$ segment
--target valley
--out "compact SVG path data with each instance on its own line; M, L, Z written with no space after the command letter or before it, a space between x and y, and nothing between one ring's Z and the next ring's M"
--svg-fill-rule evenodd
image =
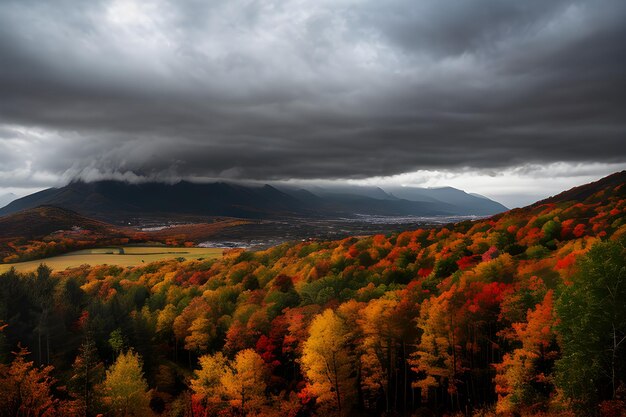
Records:
M0 417L626 417L626 41L626 1L248 1L101 0L95 1L0 0Z
M478 416L571 417L578 408L624 406L596 397L620 383L614 376L626 368L624 350L612 350L614 335L625 338L626 182L626 170L520 209L485 218L451 217L372 216L319 220L295 218L263 220L213 219L212 223L178 223L165 219L136 222L133 229L92 220L65 209L42 207L0 218L7 237L26 230L32 246L45 250L21 253L46 257L0 266L0 353L8 360L0 365L0 392L15 396L21 380L39 380L43 391L25 394L29 401L53 397L60 416L96 415L107 410L114 395L105 387L128 382L141 384L136 416L338 416ZM121 366L135 366L135 376L116 381L113 373ZM46 255L65 241L66 248L99 245L54 256ZM237 403L243 384L256 389L246 401ZM208 232L211 240L178 242ZM596 370L586 358L599 357L603 366ZM254 250L225 250L217 246L245 246ZM86 371L93 377L87 384L81 379ZM129 239L140 243L104 243ZM335 361L336 368L326 368L325 361ZM13 345L24 348L11 355ZM328 385L328 372L336 383Z
M40 206L0 217L0 264L41 260L79 250L131 244L138 245L156 245L216 248L231 248L236 247L259 250L290 241L342 239L351 236L386 234L421 227L431 227L449 223L482 218L474 215L464 216L388 216L359 214L349 217L331 217L327 218L296 216L289 216L260 219L203 216L197 215L133 216L113 224L90 218L71 210L53 206Z

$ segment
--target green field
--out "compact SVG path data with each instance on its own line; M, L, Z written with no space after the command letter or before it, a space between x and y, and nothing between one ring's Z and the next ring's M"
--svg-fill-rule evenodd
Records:
M18 263L6 264L0 264L0 273L7 271L12 267L21 272L34 271L42 262L54 270L63 270L67 268L79 266L84 264L97 265L105 264L123 266L135 266L170 258L182 257L186 259L213 258L221 258L223 249L217 248L189 248L142 246L126 246L118 247L91 249L86 249L48 258Z

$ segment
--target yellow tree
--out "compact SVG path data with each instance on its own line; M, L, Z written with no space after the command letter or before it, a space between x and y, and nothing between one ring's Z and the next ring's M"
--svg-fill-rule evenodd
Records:
M204 317L197 317L192 323L188 330L189 334L185 339L185 349L192 351L202 352L207 350L211 341L215 336L216 330L214 324L208 319Z
M348 346L349 332L345 322L332 309L328 309L314 318L310 328L310 336L304 344L301 362L303 370L310 383L310 389L317 398L319 404L328 404L340 414L349 410L348 406L355 393L355 378L352 373L355 368L355 362Z
M176 307L171 304L167 304L164 309L160 311L157 317L157 322L156 329L157 333L162 334L171 333L177 314Z
M445 293L440 296L427 300L422 304L420 316L417 323L418 327L423 331L417 350L409 361L413 371L417 372L420 379L414 383L415 387L421 389L422 398L428 400L429 389L447 385L447 391L451 396L456 393L456 380L455 376L459 366L455 352L456 347L453 322L449 304L449 293Z
M397 300L384 298L371 300L362 311L361 318L357 321L364 334L362 346L364 352L361 357L363 372L362 386L365 392L375 398L381 390L385 397L386 411L390 410L390 397L392 385L393 374L396 368L396 344L400 336L400 330L396 325L394 314L398 304Z
M267 372L266 366L261 356L251 349L247 349L242 351L238 352L234 360L222 375L221 381L226 397L230 399L231 405L237 408L241 411L241 415L245 416L250 411L259 409L265 399Z
M150 396L147 383L143 375L141 357L131 350L119 355L115 363L107 370L105 380L103 384L104 392L104 401L115 416L143 416L152 415L149 406Z
M226 372L228 361L220 352L213 355L204 355L199 358L200 369L194 371L194 377L190 380L191 388L194 393L194 400L199 402L205 411L205 415L216 411L216 408L220 406L221 396L223 390L222 383L222 379Z

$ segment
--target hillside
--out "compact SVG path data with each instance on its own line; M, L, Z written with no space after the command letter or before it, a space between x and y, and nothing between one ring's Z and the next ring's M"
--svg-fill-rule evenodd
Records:
M12 262L22 260L29 260L63 253L79 248L127 243L131 241L142 241L144 238L133 238L130 230L124 230L103 222L87 218L73 211L52 206L42 206L31 209L25 210L9 215L0 217L0 262Z
M563 200L540 203L486 219L399 233L329 241L289 243L258 252L234 250L217 260L171 260L129 268L107 266L81 267L49 274L44 268L32 277L6 273L0 277L0 320L6 324L4 355L20 342L31 351L35 365L52 362L55 374L79 400L70 403L65 394L57 397L66 414L80 403L85 387L72 388L79 371L71 363L81 363L89 342L94 367L112 369L121 360L142 363L145 374L145 407L162 416L220 415L297 416L425 415L550 416L622 415L626 410L618 378L626 368L626 346L615 343L626 338L626 287L623 272L626 268L626 183L611 180L590 185L582 200ZM87 406L92 414L107 412L111 396L101 385L113 382L102 372L87 389L97 400ZM13 374L0 372L0 391L17 383ZM241 401L241 389L248 390L246 402ZM32 288L50 288L44 293Z
M47 235L56 231L76 229L88 230L101 233L111 231L112 226L100 221L90 219L80 215L73 211L52 206L41 206L34 209L22 211L6 216L0 217L0 238L9 238L20 237L26 239L30 239Z
M223 216L257 218L263 214L287 215L299 210L298 202L289 196L269 186L261 187L247 187L224 183L196 184L181 182L173 185L157 183L135 184L113 181L101 181L92 183L74 182L62 188L45 190L19 199L0 210L1 215L42 205L52 205L76 211L84 215L109 220L119 220L134 216L165 216L174 214L185 215Z
M609 197L613 196L622 197L626 197L626 187L621 187L626 181L626 171L622 171L613 174L591 183L575 187L559 194L535 203L533 206L545 204L575 201L582 202L587 200L595 196L600 201L605 200Z
M34 260L85 248L94 248L115 245L125 245L129 243L156 243L177 246L198 242L219 234L233 227L240 227L247 222L238 219L220 218L207 222L175 225L154 230L143 230L135 228L117 226L101 221L88 218L70 210L52 206L40 206L35 208L23 210L0 218L0 263Z
M362 187L325 188L316 186L308 190L291 187L282 187L237 184L220 182L199 184L182 181L175 184L151 183L135 184L113 181L100 181L91 183L73 182L64 187L45 190L16 200L0 210L0 216L43 205L51 205L75 211L86 216L111 222L127 224L128 220L154 218L174 218L191 215L209 217L220 216L253 219L285 218L292 216L314 218L332 218L350 216L358 214L392 216L477 215L493 214L506 210L504 206L490 200L476 197L452 188L446 189L446 193L433 190L427 192L437 194L439 198L430 197L427 202L422 198L396 198L381 189Z

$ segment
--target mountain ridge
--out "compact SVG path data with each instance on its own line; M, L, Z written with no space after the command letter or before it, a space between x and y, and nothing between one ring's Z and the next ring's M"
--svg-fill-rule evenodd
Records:
M619 192L622 194L626 194L626 187L622 186L626 183L626 169L609 175L591 183L583 184L564 191L548 198L538 201L530 206L535 206L543 204L564 202L565 201L577 201L582 202L600 191L607 192Z
M353 216L357 214L392 216L482 215L490 215L506 210L504 206L491 200L482 199L452 188L433 190L442 198L400 198L379 187L314 187L309 189L266 184L262 185L247 185L227 182L197 183L182 181L174 184L152 183L133 184L117 181L108 180L88 183L80 181L73 182L63 187L44 190L16 200L0 210L0 216L43 205L51 205L73 210L84 215L102 220L119 222L131 217L141 216L146 217L181 215L220 216L257 219L295 216L316 218Z

